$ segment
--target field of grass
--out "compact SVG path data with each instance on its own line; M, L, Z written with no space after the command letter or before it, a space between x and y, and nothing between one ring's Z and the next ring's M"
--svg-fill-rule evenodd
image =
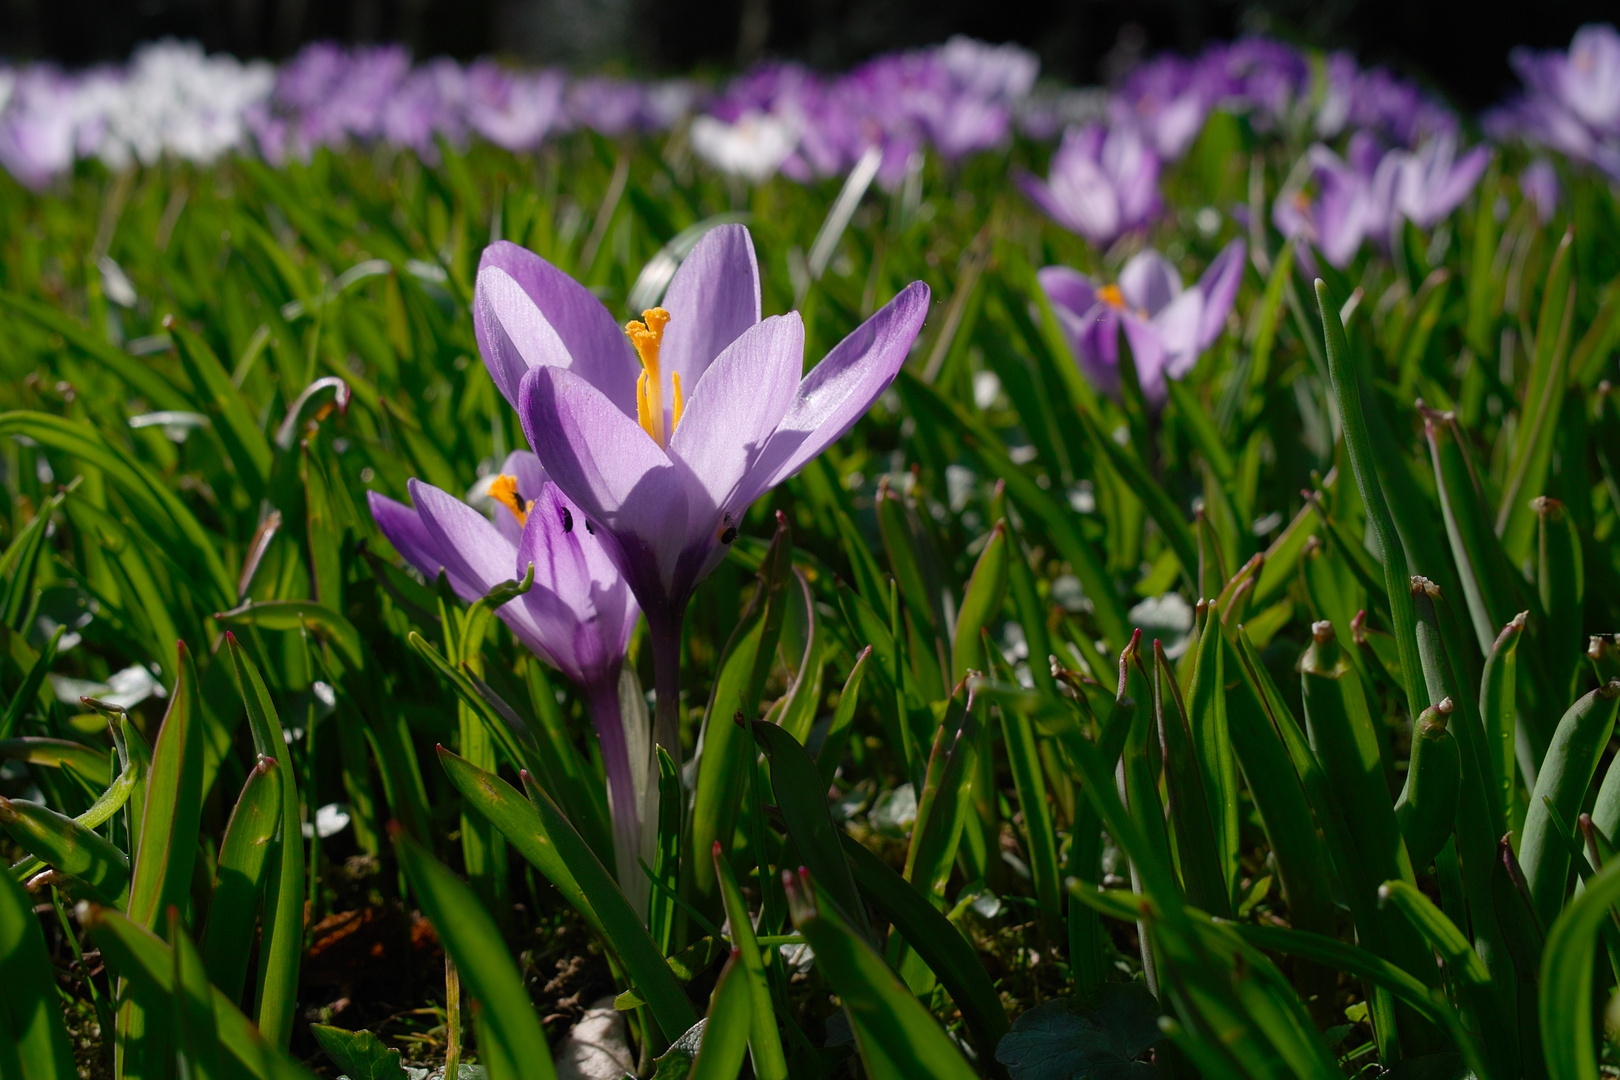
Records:
M1438 222L1377 235L1342 268L1277 233L1271 209L1309 141L1218 110L1159 180L1163 211L1104 248L1059 228L1014 183L1020 168L1044 175L1052 145L1026 139L952 163L932 154L835 210L843 181L743 183L695 160L685 135L555 137L534 153L443 143L434 161L383 145L317 150L307 161L78 167L40 192L0 180L0 855L0 1077L385 1077L476 1062L493 1078L553 1076L1171 1078L1390 1076L1585 1079L1616 1074L1620 769L1609 764L1620 689L1620 420L1620 197L1592 170L1557 159L1560 195L1547 214L1520 189L1524 150L1498 146L1474 191ZM473 603L409 566L372 518L368 492L408 502L413 477L500 516L488 482L527 438L481 357L472 317L481 253L496 240L526 246L587 287L621 323L652 307L700 233L740 222L753 236L765 315L801 312L807 369L915 280L932 290L926 321L899 375L848 435L754 503L685 611L675 709L645 621L630 638L621 703L631 742L671 716L681 745L646 754L642 858L617 857L603 761L585 689L535 657L492 612L525 586L514 581ZM1142 380L1126 349L1111 388L1091 377L1037 271L1066 265L1107 284L1143 249L1159 250L1190 287L1233 241L1243 242L1234 304L1179 378ZM619 1071L582 1071L592 1036L620 1053Z

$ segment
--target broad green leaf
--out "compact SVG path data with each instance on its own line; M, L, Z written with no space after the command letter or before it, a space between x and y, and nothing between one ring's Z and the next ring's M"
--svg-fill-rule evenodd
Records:
M387 1046L375 1035L368 1031L351 1031L327 1025L311 1024L310 1031L327 1055L350 1080L405 1080L400 1052Z
M1023 1013L997 1047L995 1059L1006 1068L1013 1080L1149 1080L1160 1075L1153 1065L1137 1060L1164 1037L1158 1023L1160 1005L1142 982L1104 983L1088 999L1054 998Z
M303 600L288 600L256 601L248 600L230 610L220 612L214 616L221 623L229 626L255 627L265 630L295 632L307 627L333 644L351 670L360 670L364 665L360 634L349 620L342 615L316 602Z
M16 844L41 861L84 882L98 898L111 902L121 898L129 882L130 868L126 854L95 831L38 803L0 798L0 823Z
M1539 1010L1551 1080L1596 1080L1600 1076L1592 1025L1593 970L1597 952L1596 938L1600 926L1610 917L1610 907L1620 901L1620 860L1612 860L1588 881L1584 893L1568 906L1551 926L1543 953Z

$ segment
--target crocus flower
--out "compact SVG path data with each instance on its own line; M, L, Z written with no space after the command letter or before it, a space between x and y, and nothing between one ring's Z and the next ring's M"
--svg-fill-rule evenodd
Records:
M1620 180L1620 32L1607 25L1586 25L1576 32L1567 52L1514 49L1509 60L1526 87L1520 96L1486 115L1483 127L1494 138L1518 138L1530 144L1556 150L1575 160L1596 166L1614 180Z
M1550 222L1556 211L1561 191L1556 170L1550 162L1543 158L1538 158L1522 171L1519 178L1520 191L1535 207L1538 219L1544 225Z
M540 257L508 242L489 246L483 255L475 288L474 321L480 349L498 387L519 409L525 433L551 479L577 505L628 582L649 621L657 694L656 742L678 754L679 640L685 609L698 582L724 557L756 497L792 475L850 428L895 377L926 316L930 291L920 281L909 286L802 377L804 328L798 313L761 319L757 262L747 228L729 224L709 231L674 275L663 304L621 330L595 296Z
M473 129L495 144L513 152L536 149L562 118L565 81L559 72L516 73L506 70L491 62L481 61L467 72L467 119Z
M1235 239L1219 253L1193 288L1185 288L1176 267L1151 248L1134 255L1122 269L1117 283L1101 284L1067 267L1045 267L1036 275L1070 341L1077 360L1088 379L1106 393L1117 395L1120 389L1118 334L1123 326L1143 394L1152 404L1164 401L1167 378L1182 378L1193 368L1200 354L1218 338L1233 304L1242 277L1245 243Z
M696 155L723 172L756 183L766 180L778 170L795 149L796 135L791 125L773 116L751 111L731 123L707 115L694 118L690 131L692 149Z
M1059 224L1102 247L1124 233L1145 224L1160 207L1158 187L1159 159L1134 126L1090 124L1067 132L1052 159L1047 181L1023 174L1018 180L1026 195Z
M1394 152L1401 157L1394 195L1396 211L1422 229L1429 229L1452 212L1473 189L1489 161L1490 152L1487 146L1477 146L1457 157L1455 135L1448 133L1432 138L1414 153Z
M635 862L643 847L643 807L637 793L637 772L645 773L647 762L632 760L633 733L627 731L620 700L621 669L640 609L582 510L549 481L535 454L523 450L509 455L488 491L498 505L494 521L453 495L415 479L409 481L410 507L372 491L368 495L371 512L382 532L411 565L432 581L443 571L457 595L471 603L502 582L523 577L532 564L535 578L529 591L500 607L496 613L530 651L567 676L582 691L597 734L607 775L620 883L632 897L645 892L644 876Z
M1346 159L1321 144L1311 146L1280 189L1273 210L1273 222L1284 236L1301 244L1311 244L1335 267L1347 266L1368 236L1389 237L1397 184L1405 155L1382 152L1371 135L1359 131L1350 141ZM1301 258L1309 260L1310 248L1300 247Z

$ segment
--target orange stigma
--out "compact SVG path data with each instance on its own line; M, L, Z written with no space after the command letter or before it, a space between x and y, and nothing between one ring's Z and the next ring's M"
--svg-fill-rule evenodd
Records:
M678 373L673 376L673 412L669 434L664 431L663 388L660 365L660 350L662 334L670 319L669 313L660 307L643 311L643 319L626 323L625 331L641 361L643 369L637 382L637 418L640 425L661 448L667 446L668 436L679 421L684 404Z
M524 501L518 490L516 476L501 474L490 484L489 493L490 497L505 507L510 511L520 527L526 525L528 513L533 508L533 501Z
M1110 283L1097 290L1096 295L1097 299L1119 310L1127 310L1127 305L1121 290L1117 284Z

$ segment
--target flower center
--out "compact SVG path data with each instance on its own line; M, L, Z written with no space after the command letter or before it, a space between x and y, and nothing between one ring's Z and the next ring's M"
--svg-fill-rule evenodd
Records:
M643 368L637 383L637 416L639 424L661 448L667 446L668 436L672 435L682 415L684 403L679 372L672 373L673 403L669 432L665 433L660 362L661 337L671 315L663 308L654 308L643 311L643 319L626 323L625 332L640 358Z
M1120 287L1116 284L1110 283L1097 290L1096 297L1107 304L1119 310L1126 310L1127 306Z
M490 486L489 496L508 509L513 515L520 527L525 526L528 514L534 504L533 500L524 500L518 490L516 476L502 474L497 476Z

